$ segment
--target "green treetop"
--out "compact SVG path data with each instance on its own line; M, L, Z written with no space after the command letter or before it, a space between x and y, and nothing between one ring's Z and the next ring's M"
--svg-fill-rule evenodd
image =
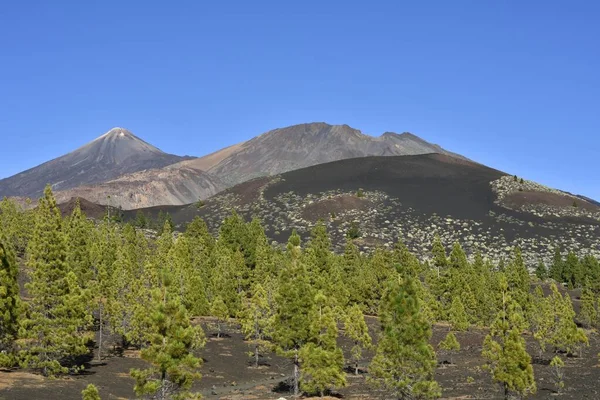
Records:
M173 398L184 399L189 395L188 391L193 383L201 377L198 371L202 360L193 354L193 350L203 347L205 343L205 336L200 326L192 326L188 312L178 296L170 294L169 286L173 283L168 271L163 269L159 282L159 287L153 291L151 304L148 310L149 325L149 346L143 349L141 353L141 358L152 365L146 369L133 369L129 372L136 381L134 389L138 396L152 395L156 399L160 400Z
M368 380L376 386L390 390L398 398L437 398L441 396L441 390L434 378L434 374L436 362L433 349L429 343L431 335L431 326L423 317L420 311L420 303L415 284L411 278L402 280L398 277L390 281L381 302L379 315L382 327L381 335L377 348L376 354L369 367L370 375Z

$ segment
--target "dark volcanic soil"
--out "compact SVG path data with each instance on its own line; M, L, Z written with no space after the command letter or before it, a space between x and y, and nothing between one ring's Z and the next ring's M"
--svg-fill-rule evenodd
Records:
M194 389L201 392L205 399L265 399L292 398L284 383L291 371L291 362L273 354L262 357L259 369L254 368L248 355L249 348L236 326L230 326L227 337L218 339L210 335L211 330L205 329L209 337L206 347L198 353L205 361L201 369L203 376ZM126 357L111 357L100 363L92 362L82 375L51 380L26 372L0 372L0 399L28 400L33 399L81 399L80 392L90 382L97 386L103 399L126 399L135 398L132 388L133 382L128 373L130 368L144 367L144 362L137 357L136 351L126 351ZM443 398L476 398L495 399L502 398L499 386L492 382L489 373L482 369L484 362L480 355L482 344L486 331L473 329L456 335L461 345L461 352L452 356L452 365L448 354L438 353L438 367L436 371L436 379L443 387ZM583 358L562 356L565 363L565 388L563 393L556 396L552 382L551 368L547 365L553 354L547 352L541 360L535 360L534 368L538 392L529 398L538 399L556 398L563 399L600 399L600 369L596 355L600 350L600 342L595 334L590 339L590 347L584 350ZM372 389L365 381L366 361L361 367L361 375L355 376L349 372L347 376L348 386L334 395L347 399L388 399L387 395ZM439 325L435 326L431 342L435 349L447 332L447 326ZM530 354L537 354L535 344L530 337L526 337ZM343 338L340 342L348 358L351 344ZM377 329L377 319L367 318L373 334ZM369 352L365 355L370 359L373 353Z

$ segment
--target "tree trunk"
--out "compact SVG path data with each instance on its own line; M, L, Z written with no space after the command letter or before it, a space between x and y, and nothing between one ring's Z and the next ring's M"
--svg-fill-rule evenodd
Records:
M258 368L259 366L259 346L257 342L255 345L255 367Z
M298 355L298 351L297 349L295 350L294 365L293 381L294 389L294 397L298 397L299 393L299 364Z
M358 375L359 373L359 365L357 360L355 363L355 375Z

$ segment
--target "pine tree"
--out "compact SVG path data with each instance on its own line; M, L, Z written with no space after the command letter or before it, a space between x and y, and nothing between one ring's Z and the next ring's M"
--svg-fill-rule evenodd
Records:
M549 270L549 276L558 283L564 282L564 262L563 258L561 254L561 249L558 247L556 247L554 253L553 260Z
M382 326L381 338L378 344L376 354L369 367L370 375L368 380L376 386L390 390L397 398L437 398L441 396L441 390L434 378L434 373L436 361L433 349L428 342L431 336L431 327L420 312L420 300L418 299L416 287L412 279L408 278L401 282L399 277L390 281L381 303L379 316Z
M352 356L352 360L354 363L354 372L357 376L359 372L359 364L362 359L362 351L371 347L372 341L362 310L358 304L355 304L349 308L344 321L344 335L348 337L354 344L351 351Z
M194 265L193 246L192 241L185 235L181 235L175 242L169 251L168 256L172 266L172 271L176 284L172 285L172 290L176 291L189 313L196 316L201 315L205 315L208 311L208 302L206 294L206 285L201 268L207 268L207 265ZM207 264L208 259L204 260Z
M539 352L538 357L541 359L550 341L555 323L555 318L553 306L548 298L544 297L543 291L540 286L537 286L532 297L532 309L536 311L529 314L531 331L534 338L538 344Z
M267 337L270 333L272 322L272 317L267 295L266 291L260 283L256 283L253 288L251 297L243 302L241 311L238 319L241 325L241 329L245 336L246 340L250 341L254 349L253 354L256 369L259 367L259 361L260 353L268 348L268 344Z
M462 301L459 297L454 297L452 301L452 305L449 312L449 321L451 325L453 330L458 331L465 331L469 328L469 324Z
M343 272L340 264L336 262L336 258L331 251L331 242L326 227L320 220L311 232L311 239L306 246L304 261L308 270L311 284L316 291L321 291L326 294L332 306L344 309L348 301L349 293L343 280Z
M309 342L303 345L298 353L302 363L301 378L301 388L308 393L317 393L322 397L326 391L337 388L344 387L346 383L345 375L343 371L344 361L342 350L337 345L338 328L332 308L328 304L327 297L320 292L315 297L315 307L311 316L311 324L309 328L312 336Z
M432 251L431 249L433 266L437 271L437 276L440 277L441 275L441 271L448 266L448 260L446 255L446 251L441 241L440 237L436 233L432 246Z
M596 325L598 321L598 313L596 309L596 304L595 297L589 286L586 285L582 292L581 299L581 305L580 312L578 318L582 325L589 328Z
M202 329L198 326L192 326L189 316L185 307L178 296L170 294L169 286L173 283L168 271L162 269L158 287L153 292L152 303L148 311L149 325L149 346L141 351L141 358L152 365L146 369L131 369L130 374L136 381L134 389L137 396L151 395L156 399L168 399L175 395L178 398L186 398L193 382L200 379L201 375L198 371L202 360L194 355L192 351L204 346L205 338Z
M223 328L227 321L229 317L229 310L226 305L221 296L217 295L214 299L211 305L210 312L212 316L216 318L217 338L220 338L222 333Z
M482 356L488 360L487 366L491 371L493 380L502 384L505 398L509 397L510 391L522 396L536 392L536 387L530 355L526 352L525 341L520 334L524 319L519 307L511 298L506 279L502 277L502 307L496 319L490 328L490 332L484 340Z
M535 272L536 277L542 281L543 281L548 278L548 271L543 261L539 259Z
M0 366L5 367L11 367L15 362L13 345L17 335L22 307L19 293L18 276L19 272L14 252L10 243L0 230Z
M68 270L67 257L67 246L62 228L62 219L51 189L48 185L44 192L44 197L40 199L35 222L34 232L28 247L27 261L31 271L30 281L26 286L31 297L28 316L23 322L23 333L26 344L23 356L23 366L40 369L45 376L68 372L69 368L61 364L71 358L88 352L87 343L90 338L84 330L91 323L91 317L87 311L88 293L80 289L76 273Z
M279 276L278 290L276 294L276 310L273 327L273 340L277 347L278 353L294 360L293 381L294 395L299 396L299 380L300 366L299 351L311 338L311 316L314 312L314 293L309 281L307 270L301 259L300 238L294 230L288 241L287 250L287 259Z
M452 359L452 353L460 351L460 344L457 339L453 332L449 332L443 340L438 345L439 349L446 351L449 355L450 361L449 359L450 364L453 364Z
M24 254L31 236L33 227L33 211L26 211L12 199L6 197L0 201L0 226L7 242L18 256L22 256Z
M85 285L91 289L91 308L96 311L98 316L98 360L102 360L102 355L104 343L104 334L109 320L108 316L109 312L107 305L111 298L111 290L113 267L116 260L116 253L118 245L116 227L114 223L106 218L93 233L90 241L94 242L90 245L89 256L89 264L90 276L84 278L82 273L82 279L90 279ZM119 275L119 279L124 278ZM119 297L118 301L123 300Z
M553 378L557 393L560 393L565 386L564 381L564 363L562 359L557 355L551 361L549 365L552 369L553 374Z
M123 336L126 341L138 347L142 346L147 341L145 337L148 330L147 325L147 312L151 299L151 289L157 286L153 283L154 267L150 269L148 243L143 233L134 229L130 224L123 227L121 244L117 245L114 264L111 268L108 259L98 264L100 281L104 281L104 276L109 276L106 301L107 318L113 331ZM109 228L102 236L109 238L108 242L112 242L112 235Z
M82 396L82 400L101 400L98 390L96 386L92 384L88 384L86 388L81 392Z
M80 208L79 199L77 199L76 204L71 215L68 219L65 227L67 246L67 263L70 270L74 272L77 276L79 284L83 289L89 286L92 276L92 272L90 256L92 226L87 220Z
M572 354L578 349L581 350L581 346L589 345L588 339L583 329L578 328L574 320L575 316L571 300L568 294L562 296L558 291L557 287L554 284L551 286L552 294L551 298L554 309L554 315L555 323L549 342L556 349Z
M525 265L520 248L518 246L514 251L513 257L505 269L505 275L507 280L508 288L511 292L511 298L524 309L529 310L529 301L530 279L529 273Z

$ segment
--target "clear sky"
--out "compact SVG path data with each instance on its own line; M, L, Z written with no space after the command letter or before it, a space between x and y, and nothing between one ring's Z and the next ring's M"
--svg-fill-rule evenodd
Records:
M122 126L165 151L178 154L202 155L274 128L315 121L349 125L369 134L408 131L490 166L569 191L600 199L600 1L258 1L45 1L4 1L0 10L0 177L5 177L75 149L115 126Z

